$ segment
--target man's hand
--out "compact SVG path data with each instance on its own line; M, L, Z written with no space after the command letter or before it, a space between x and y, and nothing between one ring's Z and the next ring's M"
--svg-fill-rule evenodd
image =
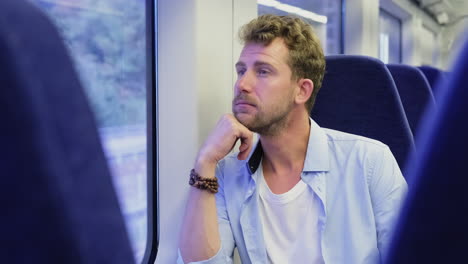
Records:
M199 152L196 160L195 169L200 173L206 169L214 169L217 163L227 155L233 148L238 139L242 140L239 149L240 153L238 155L238 160L243 160L247 158L252 147L253 133L243 125L231 114L224 114L221 118L204 143Z

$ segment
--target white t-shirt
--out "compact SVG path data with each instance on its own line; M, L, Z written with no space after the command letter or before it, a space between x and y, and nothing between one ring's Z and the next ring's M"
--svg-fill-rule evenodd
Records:
M320 204L312 189L305 183L301 179L290 191L278 195L271 192L264 178L262 167L260 164L259 168L261 177L259 177L260 212L266 249L269 263L276 264L292 263L299 264L320 264L324 263L321 251L320 238L320 232L318 226L318 222L319 208Z

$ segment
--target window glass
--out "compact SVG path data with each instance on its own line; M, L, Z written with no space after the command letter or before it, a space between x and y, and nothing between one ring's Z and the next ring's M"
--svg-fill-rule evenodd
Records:
M342 36L341 31L341 19L342 1L340 0L331 0L327 1L315 0L290 0L286 1L268 0L257 0L258 8L258 15L270 14L283 15L289 14L301 17L312 25L322 44L325 54L337 54L342 53L342 47L341 40Z
M122 0L30 0L46 13L56 24L69 50L82 83L87 93L96 117L104 149L109 165L130 238L137 262L141 262L146 246L147 220L147 204L146 183L147 179L146 118L146 43L145 0L130 1Z
M382 9L380 9L379 16L379 29L380 33L379 38L379 59L386 63L401 63L401 30L402 32L401 20Z

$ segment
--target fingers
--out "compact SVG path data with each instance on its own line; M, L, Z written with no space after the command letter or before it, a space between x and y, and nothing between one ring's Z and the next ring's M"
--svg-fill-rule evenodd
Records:
M245 160L248 156L250 152L251 147L250 146L244 150L241 150L241 148L239 149L240 151L238 154L237 158L240 160Z
M252 132L238 121L232 114L224 114L218 122L216 126L208 137L198 153L197 160L202 161L210 166L217 163L227 155L233 148L238 140L240 140L238 159L245 160L248 156L252 148L253 140L253 132Z
M239 138L241 141L241 143L239 149L238 159L241 160L245 160L248 156L252 148L253 140L253 133L243 126L241 125L243 127Z

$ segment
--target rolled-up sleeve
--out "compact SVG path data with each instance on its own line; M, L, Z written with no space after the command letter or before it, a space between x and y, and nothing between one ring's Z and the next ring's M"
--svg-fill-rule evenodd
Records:
M377 232L377 238L378 246L382 260L386 257L393 233L396 222L400 212L400 208L406 196L408 187L406 182L394 157L388 147L384 147L380 154L375 156L376 158L373 169L370 176L370 192L375 219Z
M218 185L219 183L218 192L216 195L216 202L218 221L221 244L220 250L214 256L209 259L201 261L194 262L190 262L190 264L222 264L233 263L233 255L235 244L233 235L226 207L224 188L224 175L223 170L224 166L224 160L217 164L216 172L216 176L218 179ZM178 253L177 264L184 264L179 248Z

